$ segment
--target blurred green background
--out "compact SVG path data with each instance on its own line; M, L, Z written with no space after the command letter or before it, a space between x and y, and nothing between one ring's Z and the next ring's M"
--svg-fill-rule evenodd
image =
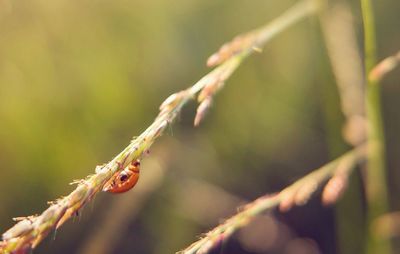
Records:
M159 104L170 94L192 84L208 72L205 63L208 56L237 34L248 31L273 19L295 2L291 1L234 0L116 1L94 0L21 1L0 0L0 231L4 231L13 225L12 217L39 213L47 207L46 202L68 193L73 189L69 182L94 172L95 166L109 160L127 145L132 136L140 134L152 121L157 114ZM190 104L143 161L141 180L131 192L120 195L100 194L74 222L70 221L58 232L43 242L34 253L173 253L189 245L203 232L235 213L236 207L263 194L275 192L348 149L341 138L341 127L344 119L340 111L338 95L317 18L308 18L284 32L266 46L264 52L248 59L232 77L216 99L212 109L200 128L191 127L196 104ZM246 239L247 231L240 231L226 245L225 253L346 253L346 249L362 250L363 197L359 195L359 177L355 177L355 185L338 205L348 224L345 232L340 233L335 208L323 208L317 196L310 203L283 215L266 215L259 218L261 227L255 229L257 241ZM400 164L398 134L400 127L399 106L400 78L398 70L390 74L382 84L392 210L400 209L399 194ZM400 2L392 0L375 1L378 36L379 60L400 50L399 15ZM351 0L360 45L362 45L359 3ZM344 242L338 236L346 233L353 237Z

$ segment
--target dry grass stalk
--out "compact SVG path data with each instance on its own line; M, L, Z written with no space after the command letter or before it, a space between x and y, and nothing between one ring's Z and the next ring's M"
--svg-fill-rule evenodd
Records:
M273 195L266 195L261 197L245 206L242 211L227 220L222 224L205 234L205 236L185 249L177 253L180 254L203 254L208 253L222 244L224 240L234 233L237 229L246 225L254 218L258 215L268 210L279 207L280 211L287 211L295 205L304 205L310 197L315 192L318 187L328 179L338 174L350 174L351 170L359 163L365 160L366 156L366 145L360 145L360 146L325 165L300 179L277 194Z
M366 138L365 103L365 92L362 62L358 46L352 13L349 6L343 2L337 3L321 12L320 19L322 30L326 44L328 54L337 85L341 103L341 108L346 120L343 131L343 135L346 142L354 146L361 143L365 142Z
M394 55L386 58L380 62L370 71L369 75L369 79L375 82L377 82L381 80L384 76L398 66L398 65L400 61L400 52L399 52Z
M322 203L325 205L331 205L337 202L337 201L341 196L344 192L347 186L349 177L352 169L354 168L354 163L351 158L345 158L339 162L335 171L331 178L327 183L324 188L322 194Z
M299 2L273 21L264 26L247 33L237 36L230 42L226 43L215 53L208 58L207 63L209 67L223 64L216 69L216 74L205 79L206 84L202 89L198 96L198 101L200 104L198 108L194 123L195 126L198 126L212 103L213 97L224 85L226 80L232 73L240 63L242 59L255 52L261 52L264 44L289 26L295 23L309 14L313 13L318 9L317 1L311 0L307 0Z
M244 59L254 51L254 47L259 48L269 40L282 31L316 10L313 0L303 0L267 25L257 30L257 34L254 38L253 44L243 43L242 52L238 52L221 62L221 65L216 68L193 85L187 89L174 94L167 98L161 105L159 114L151 125L139 136L133 139L127 147L108 163L101 166L97 166L94 174L88 176L84 179L72 182L78 184L77 188L68 195L50 203L50 207L38 216L24 218L3 234L3 239L0 243L0 253L26 253L34 249L51 231L60 227L69 219L79 213L80 209L93 199L96 194L101 191L106 183L133 161L139 159L150 148L153 143L164 131L166 127L174 121L184 105L191 100L199 93L200 108L196 117L196 124L200 123L208 107L204 102L208 98L206 103L211 103L211 98L223 85Z

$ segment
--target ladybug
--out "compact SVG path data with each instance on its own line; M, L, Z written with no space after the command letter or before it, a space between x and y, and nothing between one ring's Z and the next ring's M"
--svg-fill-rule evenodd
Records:
M130 165L120 172L115 175L112 180L111 180L103 187L103 191L109 192L112 193L122 193L127 191L131 189L135 186L138 181L140 172L140 160L135 160L137 161L133 161Z

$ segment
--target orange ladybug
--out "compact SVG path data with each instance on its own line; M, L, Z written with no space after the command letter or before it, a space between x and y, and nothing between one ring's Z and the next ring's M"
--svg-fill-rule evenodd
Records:
M130 165L120 172L111 180L104 186L103 191L104 191L112 193L122 193L127 191L134 187L138 181L140 172L140 160L135 160L137 161L133 161Z

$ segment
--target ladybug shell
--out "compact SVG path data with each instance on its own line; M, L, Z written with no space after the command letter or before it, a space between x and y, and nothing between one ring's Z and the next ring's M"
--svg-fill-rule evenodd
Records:
M113 179L104 186L103 190L107 192L114 193L122 193L127 191L131 189L135 186L138 181L140 173L140 163L137 161L135 161L122 171L117 174L117 175L113 177Z

